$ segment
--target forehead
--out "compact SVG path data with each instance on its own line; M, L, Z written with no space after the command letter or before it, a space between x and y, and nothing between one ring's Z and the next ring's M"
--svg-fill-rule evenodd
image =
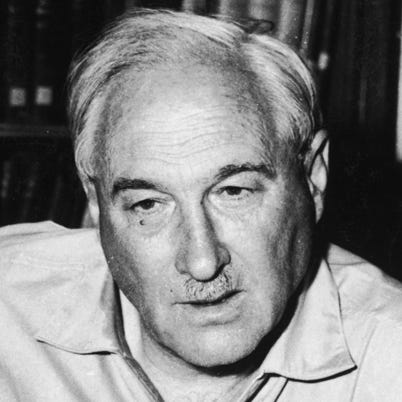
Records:
M109 172L119 173L127 168L126 164L133 164L146 156L158 158L161 154L175 162L187 163L194 152L204 152L206 158L223 156L226 147L239 147L250 145L256 152L267 154L268 142L275 142L274 129L252 90L252 86L246 74L234 69L221 70L198 66L192 68L155 71L141 74L119 86L112 95L114 100L109 108L106 139L104 142Z

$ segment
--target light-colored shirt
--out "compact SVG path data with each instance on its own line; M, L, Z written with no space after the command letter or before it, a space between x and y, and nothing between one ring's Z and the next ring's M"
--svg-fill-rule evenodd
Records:
M141 351L140 327L130 354L124 337L120 293L116 288L108 269L95 229L70 230L51 223L11 225L0 230L0 399L8 402L57 401L150 401L152 393L137 366L135 358ZM327 402L336 401L383 402L402 401L402 289L400 284L363 260L335 246L331 246L327 259L323 260L313 280L302 292L291 320L268 353L249 388L238 400L268 401Z

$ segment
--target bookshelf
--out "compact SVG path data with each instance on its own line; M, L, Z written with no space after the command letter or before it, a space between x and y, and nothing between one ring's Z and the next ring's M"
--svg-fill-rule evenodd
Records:
M85 198L75 170L71 140L65 123L65 84L68 67L73 54L88 45L107 21L123 10L123 0L71 0L60 2L49 0L0 0L0 51L3 56L0 60L0 226L28 221L52 220L69 227L80 227L85 208Z
M38 125L20 124L0 123L0 139L4 140L11 138L16 139L37 138L53 140L57 139L62 140L69 140L69 133L67 129L64 125L54 125L56 126L48 125Z
M206 15L225 15L262 32L282 39L299 52L316 75L326 124L332 139L330 176L326 212L323 223L329 238L383 267L395 276L402 278L402 272L393 267L402 266L402 189L402 175L401 158L400 133L396 132L399 77L401 13L400 0L103 0L69 0L63 3L63 7L55 9L52 0L0 0L0 49L6 57L0 58L0 79L1 83L0 112L0 202L5 203L8 197L4 188L4 170L9 167L14 154L21 154L21 150L31 157L31 178L39 171L42 178L42 199L53 199L53 208L37 202L34 207L25 209L28 220L53 219L69 227L79 226L86 202L75 174L70 139L65 125L64 106L65 99L64 84L67 67L72 55L91 41L99 30L114 16L131 7L167 8ZM6 87L12 84L24 90L14 92L15 109L11 110L5 103L10 99ZM6 219L1 211L0 224L18 222L22 218ZM13 195L11 205L20 197L30 200L22 191ZM22 155L14 157L29 170ZM45 179L47 170L51 170L54 177ZM35 189L31 179L31 185L25 183L32 193ZM34 155L42 155L42 162L37 162ZM10 15L9 5L15 7ZM399 131L402 119L399 112ZM24 172L19 181L24 182Z

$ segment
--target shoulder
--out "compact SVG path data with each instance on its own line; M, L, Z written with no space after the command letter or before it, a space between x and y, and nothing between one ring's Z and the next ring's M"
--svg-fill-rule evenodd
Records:
M402 325L402 283L390 277L377 267L358 256L337 246L334 245L330 247L327 260L338 289L343 314L351 315L355 314L362 315L367 314L379 320L390 320Z
M68 229L50 222L41 223L13 225L0 228L0 296L3 314L5 310L12 312L12 317L17 320L29 331L35 331L39 324L52 315L59 304L60 298L75 294L80 284L88 274L90 268L105 267L104 257L96 233L93 229L77 230Z
M39 222L41 223L22 224L7 226L0 229L0 274L2 278L0 285L5 290L17 282L27 283L31 279L35 282L44 275L57 275L64 271L75 271L85 265L95 264L104 258L96 232L92 229L69 229L51 222Z
M345 336L351 354L362 374L372 379L373 385L379 379L385 384L389 379L394 378L393 372L402 368L402 283L388 276L378 268L361 258L336 246L331 246L327 259L338 289L339 301ZM385 369L386 375L382 374Z
M44 260L48 259L54 261L59 260L63 261L67 257L67 261L78 261L83 259L89 253L99 251L99 243L95 229L69 229L49 221L45 222L19 224L7 226L0 228L0 262L16 256L41 256Z

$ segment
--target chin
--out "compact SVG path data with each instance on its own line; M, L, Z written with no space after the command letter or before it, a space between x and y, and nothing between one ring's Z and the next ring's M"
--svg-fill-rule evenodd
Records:
M242 361L251 355L255 351L263 336L258 334L251 334L249 330L245 329L232 332L224 333L218 329L208 331L209 333L196 336L192 338L191 343L186 343L185 346L179 349L180 358L193 365L201 368L210 369L225 366L233 365Z

